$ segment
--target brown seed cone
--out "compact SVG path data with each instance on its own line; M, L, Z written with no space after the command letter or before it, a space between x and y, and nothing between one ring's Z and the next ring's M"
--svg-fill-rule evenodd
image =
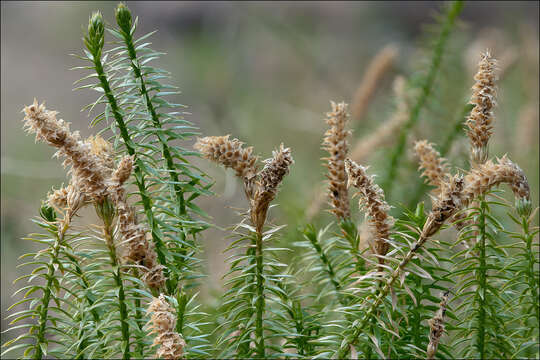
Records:
M442 297L439 307L434 317L428 321L430 328L430 332L429 337L430 341L427 348L427 359L433 359L436 353L439 342L444 332L444 319L446 311L449 292L445 292Z
M464 204L462 191L463 191L465 183L462 175L455 175L442 183L442 188L438 198L433 201L432 209L424 226L422 234L425 238L429 237L437 232L446 221L462 208Z
M279 186L285 176L289 173L289 168L294 162L289 148L284 148L283 143L278 150L273 151L273 157L265 160L265 166L258 175L257 188L252 202L251 215L252 222L255 226L258 233L261 233L266 219L266 214L271 201L275 198Z
M424 176L429 184L436 187L435 192L436 194L440 192L442 183L448 175L448 170L445 161L445 159L440 157L440 153L433 148L433 144L427 142L427 140L416 141L414 146L415 152L419 159L419 170L423 170L421 176Z
M258 157L253 155L253 147L243 148L244 143L236 139L229 140L229 135L223 136L211 136L202 138L198 138L193 147L200 152L205 158L216 162L228 168L234 169L237 176L243 179L248 179L254 176L257 172L257 168L256 164Z
M366 112L369 104L382 78L388 71L391 67L398 54L397 48L393 45L388 45L381 50L371 61L367 67L362 80L354 95L352 107L353 118L358 120L362 119Z
M466 122L468 128L467 133L471 143L471 159L473 163L479 164L484 163L487 159L488 155L487 144L492 133L493 111L495 104L496 89L495 85L496 77L495 73L496 67L496 60L492 58L489 52L485 52L482 56L478 65L479 69L475 77L476 82L472 89L474 90L470 101L474 106Z
M465 204L469 204L473 199L488 192L492 188L502 183L507 183L511 188L515 196L520 199L530 199L530 189L528 181L522 169L505 156L498 160L496 164L490 160L485 163L472 168L465 178L466 185L463 192L463 200Z
M25 126L28 132L36 133L36 139L44 141L50 145L59 149L55 155L58 156L62 155L67 158L64 162L64 166L71 165L71 172L73 177L76 178L79 185L78 189L86 194L91 198L97 201L102 200L106 195L105 179L107 176L107 170L99 159L91 153L90 145L80 140L78 132L71 133L68 124L61 120L56 119L57 112L46 110L44 104L39 105L35 99L33 104L24 108L25 116Z
M323 143L323 149L329 153L329 157L322 159L328 161L325 165L328 169L327 177L329 181L329 202L332 207L332 212L341 220L346 219L350 217L349 202L347 186L347 175L345 171L345 164L344 162L348 152L348 145L347 138L352 132L345 130L346 124L349 116L347 112L347 106L344 102L337 104L331 101L332 111L327 113L326 123L331 127L326 131Z
M142 225L137 223L135 209L127 203L126 196L126 192L123 185L130 177L133 167L134 156L124 156L113 173L110 179L108 188L109 194L115 205L118 216L118 232L122 238L121 244L124 249L123 261L130 262L144 266L142 279L150 288L159 289L165 284L165 278L163 271L164 266L157 264L155 251L153 245L146 239L147 231Z
M91 153L97 157L101 162L103 166L111 172L115 168L114 157L114 151L113 146L99 135L91 136L85 140L90 144L91 148Z
M359 189L359 193L361 197L359 202L360 206L364 208L369 218L373 233L373 237L375 244L375 249L377 254L383 256L388 252L389 248L388 240L393 226L394 220L388 213L390 207L386 202L384 198L384 194L381 188L373 182L372 177L368 176L366 172L366 168L357 164L349 159L345 159L345 166L348 176L349 182L349 186L352 185ZM384 259L379 257L379 263L384 265Z
M158 358L171 359L181 359L184 355L184 348L186 344L181 335L175 332L176 321L177 321L174 308L168 303L164 295L160 294L159 298L154 298L150 304L147 311L152 313L148 328L152 330L149 334L158 333L152 345L159 345L159 347L156 354Z

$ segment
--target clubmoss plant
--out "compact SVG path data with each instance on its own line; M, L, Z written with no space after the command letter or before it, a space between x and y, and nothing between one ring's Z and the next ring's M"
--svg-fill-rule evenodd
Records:
M170 74L152 65L163 53L150 49L149 34L137 36L138 20L124 3L114 11L115 25L109 26L100 12L92 13L84 38L83 65L75 69L87 71L76 89L96 91L98 98L84 108L93 115L90 124L95 133L86 139L37 100L24 108L24 128L40 142L53 147L67 170L66 185L56 186L45 196L34 223L41 229L25 238L40 245L40 250L20 256L27 273L16 280L20 286L7 318L11 321L1 355L35 359L52 358L192 359L197 358L366 358L538 358L540 322L537 206L533 200L534 188L512 154L491 159L488 147L493 130L495 95L495 60L489 52L481 55L472 94L459 94L459 98L470 98L470 105L457 106L440 147L423 139L413 145L419 161L420 177L401 176L408 137L437 90L435 80L445 57L445 50L463 4L459 0L449 6L436 27L436 39L426 76L419 79L420 93L414 93L416 81L397 76L394 89L396 107L390 119L381 123L372 134L362 134L349 155L348 105L332 102L326 117L327 131L321 135L328 185L316 188L316 199L329 200L332 218L290 219L274 202L291 205L289 173L296 171L291 149L281 144L262 162L253 148L230 136L204 136L184 117L184 105L172 102L179 95L176 87L162 83ZM222 294L200 285L205 274L199 240L209 218L196 203L201 196L212 196L212 181L191 161L214 162L233 172L240 181L247 201L239 222L226 231L224 259L230 268L223 278ZM361 119L380 79L396 57L395 47L388 47L375 58L358 93L353 111ZM459 168L450 148L459 135L470 137L469 164ZM386 171L380 187L367 170L370 156ZM408 205L389 198L398 182L407 192ZM398 137L389 157L375 150L389 142L394 132ZM351 185L357 190L358 206L348 198ZM430 207L419 200L424 197L432 199Z

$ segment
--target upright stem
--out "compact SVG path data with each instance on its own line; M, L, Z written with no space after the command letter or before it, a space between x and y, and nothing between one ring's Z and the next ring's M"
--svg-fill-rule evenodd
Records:
M56 238L53 247L53 254L48 264L47 283L43 291L43 296L41 302L41 310L39 316L39 325L38 332L36 335L36 339L34 359L40 359L43 357L42 344L46 344L45 333L48 317L49 303L52 289L55 270L55 262L57 261L59 252L64 239L65 232L67 231L68 227L66 222L60 221L61 228L56 230Z
M527 262L527 270L528 284L534 310L535 319L534 324L527 332L526 338L530 338L530 334L534 333L534 327L538 328L538 324L540 324L540 317L539 292L540 285L539 283L540 279L535 273L535 264L537 260L537 253L533 253L532 244L534 236L531 233L529 220L527 216L522 216L522 227L524 235L524 239L526 244ZM529 322L527 318L525 325Z
M120 314L121 333L124 347L123 348L123 359L130 359L130 339L129 326L127 321L128 317L127 307L125 301L125 296L121 271L116 254L116 250L113 239L111 222L107 219L103 219L104 224L103 229L103 234L105 238L109 252L114 280L117 290Z
M95 69L102 87L106 96L119 129L127 151L129 155L135 156L135 160L134 175L139 191L148 223L151 229L152 238L156 246L155 250L160 264L166 266L167 264L164 251L165 247L159 233L159 229L153 213L151 200L147 193L144 174L140 168L145 165L138 157L135 149L135 145L130 137L122 115L110 87L107 77L106 77L100 57L94 55L93 60ZM172 285L168 276L167 268L165 268L167 279L167 289L169 294L173 292Z
M478 330L476 336L476 344L480 359L485 359L485 335L486 311L487 301L486 297L487 289L487 278L486 255L486 215L487 205L483 197L481 197L479 202L480 210L476 221L478 230L476 244L477 242L479 257L479 268L476 275L479 285L476 295L477 309L478 310L477 317L478 324L477 325Z
M459 0L454 2L448 12L440 34L434 49L430 67L427 75L421 89L421 93L412 109L408 120L404 125L399 135L396 145L392 154L390 163L386 177L382 185L387 199L390 199L393 183L397 173L400 162L404 153L408 133L417 122L422 108L431 94L435 78L441 63L442 57L448 38L456 19L463 7L463 2Z
M66 255L74 265L77 276L79 276L82 282L82 288L85 294L85 298L91 308L95 301L90 297L88 292L90 287L88 280L85 275L80 266L77 258L71 254L67 253ZM86 339L80 342L77 350L78 354L77 359L83 359L85 355L81 352L87 345ZM98 313L94 307L91 311L96 327L100 319ZM101 331L99 329L97 332L97 337L100 338L103 336Z
M256 313L256 334L255 332L257 352L259 357L265 358L265 349L263 327L263 316L265 305L264 295L263 258L263 245L262 234L257 233L256 238L256 276L257 290Z
M146 103L147 109L151 116L153 124L156 128L163 128L159 118L146 87L146 83L138 62L135 48L133 42L133 38L129 32L121 31L123 37L127 48L131 66L136 78L140 80L140 93L144 98ZM170 177L173 183L174 193L178 206L177 210L179 215L185 215L186 211L182 188L180 187L178 175L173 159L171 155L167 140L165 136L162 132L157 132L156 136L157 136L162 148L162 153L165 160Z
M331 282L337 294L339 302L344 306L344 303L341 294L341 284L337 281L335 272L331 263L328 258L326 254L319 243L316 235L312 236L307 236L318 255L320 259L323 264Z

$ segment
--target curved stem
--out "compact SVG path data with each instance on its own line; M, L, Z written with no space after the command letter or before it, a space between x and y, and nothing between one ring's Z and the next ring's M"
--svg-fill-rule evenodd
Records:
M397 173L400 162L404 154L408 134L412 128L417 122L421 111L432 92L434 81L440 66L443 54L448 38L456 19L463 7L463 1L455 1L447 13L445 21L434 49L429 70L421 89L421 93L412 109L408 120L404 125L399 135L396 145L392 154L390 163L386 177L382 185L386 195L386 200L390 199L393 183Z

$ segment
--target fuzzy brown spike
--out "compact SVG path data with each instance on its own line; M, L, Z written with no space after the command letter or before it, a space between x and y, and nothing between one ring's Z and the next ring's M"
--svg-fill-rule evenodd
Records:
M101 160L103 166L111 171L115 168L114 157L114 151L113 146L99 135L91 136L85 140L90 144L91 148L91 153Z
M64 166L71 166L72 176L77 179L77 183L80 184L79 190L83 192L96 201L101 201L106 195L106 189L105 180L109 171L102 164L101 160L91 153L89 144L81 141L78 132L71 133L68 124L61 120L56 119L57 112L47 110L43 104L39 105L36 99L33 104L24 108L25 118L24 118L26 130L36 134L36 139L47 142L50 145L58 148L57 156L65 156Z
M445 159L440 157L440 153L433 148L433 144L427 142L427 140L420 140L415 143L414 148L419 160L419 170L423 170L422 174L430 185L436 187L435 192L439 194L442 183L448 175L447 165L446 167Z
M447 307L449 292L445 292L442 296L439 308L436 313L434 317L428 321L430 328L430 332L429 337L430 341L427 348L427 359L433 359L437 351L438 345L442 336L444 332L444 320Z
M464 203L462 194L465 184L463 176L459 175L454 175L454 176L443 182L441 192L438 198L434 200L432 209L422 231L423 237L427 238L436 233L447 220L463 207Z
M345 166L348 176L349 184L359 189L360 199L360 206L364 208L369 218L370 223L372 227L376 253L382 256L386 255L389 249L389 239L394 220L388 213L390 207L386 202L384 198L384 194L381 188L373 182L372 177L367 175L366 168L357 164L349 159L345 159ZM379 257L379 263L384 265L384 259Z
M472 89L474 90L470 101L474 106L470 113L466 123L468 128L467 133L469 137L471 145L471 159L474 164L482 164L488 159L488 142L492 133L493 109L496 103L495 101L496 91L495 85L496 77L495 73L496 67L496 61L487 50L482 56L478 66L478 71L474 78L476 82Z
M152 330L149 334L158 333L152 345L160 345L156 353L156 357L162 359L180 359L184 357L184 349L186 344L182 336L175 331L175 328L177 320L174 308L168 303L164 295L160 294L159 298L153 298L152 302L150 303L147 312L152 313L148 328Z
M341 220L350 218L349 202L347 186L347 175L345 171L345 165L344 161L348 152L348 146L347 137L351 132L345 129L349 115L347 111L347 106L344 102L337 104L331 101L332 111L327 113L326 123L331 127L326 131L323 143L323 149L329 153L329 157L322 159L328 161L325 165L328 169L327 177L329 181L329 188L328 190L329 202L332 207L332 212Z
M244 143L237 139L230 140L228 135L223 136L211 136L202 138L198 138L193 147L200 152L206 158L216 162L228 168L234 169L237 176L243 179L248 179L254 176L257 172L257 168L256 164L258 157L253 155L253 147L243 148Z
M285 147L281 144L278 150L273 151L273 157L264 161L265 165L258 176L257 189L252 203L251 216L252 222L255 226L258 233L261 233L266 219L266 214L271 201L275 198L278 188L284 177L288 174L290 165L294 164L290 149Z
M142 225L137 223L135 209L127 203L125 189L123 185L130 177L133 166L134 156L124 156L113 173L109 182L110 184L108 188L109 194L115 205L118 216L118 231L123 239L121 243L125 250L124 261L129 261L143 266L143 272L142 279L150 288L157 289L161 288L165 282L163 271L164 266L157 264L156 254L152 244L149 243L146 237L147 231Z
M475 198L486 193L492 188L502 183L509 184L516 198L530 200L530 189L528 181L523 171L514 163L505 156L497 161L496 165L490 160L485 163L472 168L465 178L466 187L463 192L464 203L469 204Z

